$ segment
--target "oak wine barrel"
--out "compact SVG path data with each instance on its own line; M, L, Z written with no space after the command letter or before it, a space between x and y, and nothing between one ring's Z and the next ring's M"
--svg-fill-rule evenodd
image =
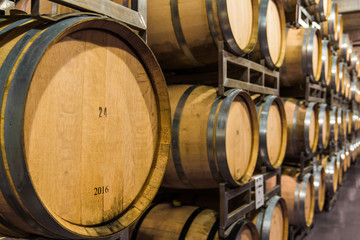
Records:
M347 126L346 119L346 111L342 108L338 108L338 122L340 137L341 143L345 143L346 139Z
M254 50L250 55L252 60L259 61L265 59L266 66L272 69L280 68L283 64L285 56L286 44L286 22L284 10L281 0L260 0L259 11L259 20L258 37L258 41Z
M344 149L345 153L345 157L348 170L351 166L351 161L350 148L350 144L346 144L345 147L345 151Z
M321 29L321 33L323 37L327 37L330 41L338 41L338 8L337 3L333 2L332 5L330 14L327 20L327 21L322 22L320 23Z
M336 154L336 158L338 170L338 185L342 185L344 170L343 164L344 164L342 159L341 156L341 151L340 151Z
M358 71L357 66L359 60L357 50L353 49L352 55L351 56L350 69L356 71L356 72Z
M170 85L168 89L172 114L172 141L169 159L162 186L169 188L216 188L220 182L225 181L234 186L240 185L249 181L255 168L258 155L259 143L259 129L255 105L248 93L241 90L230 90L224 99L217 97L217 89L212 87L197 85Z
M321 69L321 74L320 79L321 83L325 86L330 86L331 82L332 72L332 60L333 60L329 42L328 40L322 40L322 44Z
M324 206L325 202L326 181L326 176L325 169L321 166L317 166L316 170L313 174L314 178L315 198L315 210L316 212L320 212L323 211Z
M161 69L151 51L141 38L125 25L111 19L85 16L47 23L29 18L17 20L11 19L1 22L0 59L1 138L0 185L0 214L3 221L26 233L61 239L101 238L120 232L137 220L155 196L164 173L169 152L170 138L170 108L166 84Z
M338 51L338 54L346 63L350 61L350 50L349 52L350 44L350 38L348 34L342 34L342 38L340 48Z
M311 174L307 174L304 176L302 181L298 182L298 173L293 169L284 169L281 178L282 187L281 188L281 195L285 200L288 210L288 220L290 225L301 227L308 227L312 225L314 215L315 207L315 196L314 179Z
M340 63L337 56L332 55L331 58L332 58L331 63L332 61L331 68L331 74L330 83L327 88L329 91L333 91L334 94L338 93L340 90Z
M216 64L218 59L218 53L217 46L219 41L225 41L230 50L237 55L243 55L251 52L254 48L257 41L259 14L258 0L245 0L241 1L233 0L219 1L215 0L203 1L199 1L187 0L183 1L175 0L154 0L147 6L148 22L147 34L148 38L148 44L154 52L161 66L167 70L174 70L178 69L200 67L206 65Z
M167 203L162 203L149 208L148 210L137 223L132 233L131 240L167 240L190 239L202 239L215 240L219 239L218 232L219 226L218 215L215 211L194 206L185 206L175 207ZM243 219L229 227L229 235L227 239L232 240L246 239L251 240L258 240L260 239L255 225L250 221Z
M266 202L266 205L257 212L253 218L253 223L255 224L259 234L260 239L279 240L288 240L288 230L289 228L287 207L284 199L279 196L274 196Z
M284 106L286 115L287 123L287 140L286 157L292 157L299 156L301 152L308 153L312 153L316 151L318 144L319 131L318 110L316 103L309 103L309 107L306 107L304 101L288 98L284 100Z
M287 126L284 105L280 97L274 96L268 96L259 100L260 95L253 95L252 98L256 103L256 107L258 116L259 128L259 143L258 168L261 168L261 166L266 165L270 169L275 169L279 168L282 164L284 159L286 149L287 133Z
M337 156L327 156L324 158L328 159L328 163L327 163L325 171L326 173L326 191L330 192L332 194L336 193L338 187L339 173L338 160Z
M353 131L352 126L353 128L353 113L351 109L347 109L346 112L346 118L347 128L347 132L346 132L349 137Z
M333 46L335 50L337 50L341 49L342 44L343 40L343 19L342 14L337 14L337 19L338 17L337 23L337 27L338 39L333 42ZM341 51L339 52L338 50L338 56L341 57L339 54L341 53Z
M330 110L327 104L320 104L318 108L319 115L318 119L319 123L319 128L318 147L321 149L326 149L328 145L329 142L331 122L330 121L331 119L330 114Z
M285 87L289 87L299 85L303 85L307 76L309 77L311 81L315 82L319 81L321 75L322 53L322 44L321 40L320 31L314 28L300 28L298 29L294 28L290 28L287 33L287 37L286 56L283 66L281 67L280 82L281 86Z
M331 110L330 115L330 130L329 137L330 141L334 141L334 143L337 143L338 141L339 131L338 114L338 109L337 107L333 107Z
M315 17L315 20L320 23L328 20L331 13L332 7L332 0L320 0L318 4L310 5L312 6L307 7L308 12Z

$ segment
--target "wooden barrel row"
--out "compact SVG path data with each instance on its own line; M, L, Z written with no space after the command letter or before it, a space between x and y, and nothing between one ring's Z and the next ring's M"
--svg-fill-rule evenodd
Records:
M169 152L170 138L170 109L166 84L159 65L148 47L139 36L123 24L107 18L83 16L55 22L45 22L29 18L12 18L0 22L0 71L1 127L0 196L0 233L6 236L23 237L30 235L40 235L57 239L68 239L97 238L108 236L121 231L133 223L149 205L159 187L164 173Z
M225 98L218 98L216 88L198 85L170 85L168 89L172 114L172 141L168 164L162 186L169 188L212 188L217 187L219 183L224 181L236 186L246 183L252 176L256 166L266 165L269 169L278 169L282 164L286 149L287 129L284 105L280 98L273 96L263 98L258 95L251 96L243 90L231 90L227 92Z
M194 206L185 206L175 207L168 203L162 203L151 207L144 213L133 229L131 239L134 240L153 240L151 239L164 240L193 239L203 239L214 240L219 239L218 232L219 226L218 215L215 211ZM227 239L232 240L243 239L256 240L260 239L255 225L251 221L245 220L241 220L228 228L229 236Z
M247 0L239 2L234 0L230 1L221 2L213 0L205 3L195 1L183 2L175 0L159 0L148 6L148 43L153 50L162 67L167 70L175 70L187 68L210 66L216 64L218 56L217 47L219 41L224 41L233 54L242 56L241 55L252 53L252 59L257 61L261 59L265 59L266 65L270 68L275 69L282 65L285 55L285 45L286 31L284 10L280 0ZM187 11L190 7L193 11ZM192 22L197 22L196 26Z

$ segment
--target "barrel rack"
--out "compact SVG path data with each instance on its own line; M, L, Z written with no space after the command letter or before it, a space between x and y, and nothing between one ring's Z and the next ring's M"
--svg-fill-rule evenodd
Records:
M226 183L219 183L220 204L219 209L220 218L219 227L219 239L227 239L227 234L226 229L234 223L247 216L250 212L263 206L267 200L276 195L281 195L281 168L269 172L266 167L262 167L261 172L253 177L250 181L242 186L233 188L229 187ZM278 71L268 69L265 65L265 60L261 60L259 64L249 60L245 57L239 57L234 55L227 50L227 45L222 41L218 41L218 96L224 96L226 89L236 88L255 93L266 95L274 95L279 96L280 92L280 75ZM234 210L229 213L229 201L239 196L244 196L246 202ZM270 191L263 193L266 189L266 180L276 176L276 184ZM229 65L236 69L236 74L229 74ZM262 188L259 198L262 198L262 202L259 203L258 194L256 194L258 187Z

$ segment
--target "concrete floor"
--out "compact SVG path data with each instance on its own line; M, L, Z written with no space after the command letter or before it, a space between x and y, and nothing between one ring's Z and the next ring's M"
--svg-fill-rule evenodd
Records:
M340 188L339 192L338 199L333 208L330 212L324 212L316 214L315 217L314 227L305 239L308 240L337 240L360 239L360 167L360 163L354 165L353 164L346 174L343 184Z

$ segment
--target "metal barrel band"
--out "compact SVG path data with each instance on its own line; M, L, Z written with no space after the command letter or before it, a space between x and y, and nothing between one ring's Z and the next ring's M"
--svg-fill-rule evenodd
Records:
M320 149L324 149L326 146L326 145L323 141L323 135L324 131L323 130L325 123L326 122L324 122L326 118L325 118L327 111L327 104L320 104L319 113L319 118L318 116L319 122L319 138L318 136L319 142L319 147Z
M218 33L216 24L214 11L213 8L213 1L211 0L205 0L207 14L207 18L210 31L211 34L215 45L217 48L218 43L220 40L220 34Z
M280 196L274 196L268 201L267 206L264 212L263 223L262 229L261 240L265 240L270 239L270 234L272 219L274 211L278 203L279 204L280 204L283 210L285 211L283 200ZM285 213L287 217L287 213L285 212ZM283 240L285 239L281 239L279 240Z
M305 31L303 39L302 50L302 69L304 76L304 77L308 76L307 65L307 50L308 38L310 30L308 27ZM314 80L312 79L310 78L310 80Z
M189 217L185 223L180 233L178 240L185 240L186 238L186 236L191 226L191 225L195 219L203 210L204 209L200 207L193 211L193 212Z
M250 231L253 238L254 239L258 239L258 233L257 229L252 222L245 219L241 219L240 221L236 222L229 235L226 239L229 240L237 240L238 238L239 232L241 233L244 228L247 227Z
M321 176L322 178L321 172L322 174L322 166L318 166L315 170L314 168L313 177L314 175L314 179L315 197L315 209L318 213L320 210L319 204L320 198L319 200L320 188L320 182L322 181Z
M310 146L310 139L309 141L310 131L311 119L312 111L316 111L316 107L315 109L316 103L312 102L310 102L306 110L306 113L304 121L304 138L305 152L309 154L316 150L313 146ZM314 115L316 116L315 123L315 130L316 132L316 127L318 123L318 118L317 114ZM317 144L315 140L313 143L315 145ZM315 139L317 134L315 132ZM318 131L318 128L317 129Z
M337 57L338 56L332 56L333 60L332 59L331 74L331 80L330 89L332 88L335 93L337 93L336 84L337 81L336 80L338 76L337 58Z
M310 28L309 31L307 44L306 51L306 67L307 77L308 75L311 81L316 82L316 73L313 72L313 65L319 63L314 63L313 60L314 43L314 39L317 32L318 31L314 28Z
M299 100L296 104L293 118L292 125L292 145L294 152L295 156L296 155L298 151L297 146L296 140L297 140L296 134L297 124L297 117L301 102Z
M1 191L10 207L14 211L30 226L37 231L47 236L61 237L55 234L49 233L32 218L24 209L21 203L19 203L16 195L11 188L9 180L7 177L5 164L4 163L4 159L2 154L0 154L0 175L1 179L0 183ZM43 27L47 26L47 23L39 23L39 26L30 30L17 42L8 55L5 59L0 69L0 83L1 89L5 89L5 86L13 68L18 58L22 53L28 43L41 31ZM17 21L17 25L14 23L6 27L7 31L10 31L21 25L27 21L21 21ZM3 103L4 91L0 91L0 96L1 106ZM0 33L5 33L5 29L3 29ZM28 18L27 22L32 20Z
M217 165L218 165L222 178L232 186L237 186L239 185L236 180L234 180L232 176L227 162L226 149L226 145L225 141L227 120L231 104L242 90L234 89L228 91L228 95L222 102L219 110L216 128L216 141L215 139L216 147Z
M217 163L216 153L216 149L214 147L214 138L216 135L215 130L216 132L216 127L215 123L217 119L216 112L217 114L218 107L221 101L221 97L219 95L214 101L211 107L211 108L208 120L207 133L207 153L210 170L213 177L217 182L221 182L222 181L222 177L219 173L219 169Z
M310 181L313 180L312 175L309 173L304 176L303 180L299 194L299 199L298 212L301 220L300 221L301 225L306 228L307 226L308 228L307 224L308 216L305 215L305 205L307 189L307 186ZM314 201L311 201L310 206L310 212L312 208L313 209L314 209L313 207ZM314 213L310 213L311 215ZM310 194L312 194L311 192Z
M179 45L179 46L184 54L191 63L196 66L202 66L203 64L198 61L191 52L187 43L186 42L185 37L182 30L180 19L178 4L178 0L170 0L171 14L172 23L177 41Z
M321 58L322 62L321 81L323 86L326 86L327 82L326 84L326 76L325 71L327 71L327 69L325 69L326 62L328 58L328 55L324 53L327 53L328 51L328 47L329 41L327 40L323 40L322 49L322 54Z
M227 45L234 54L239 55L245 55L246 53L250 53L254 48L257 41L257 31L258 29L253 27L249 43L248 45L245 49L241 49L239 45L238 45L232 32L232 31L227 10L227 1L216 1L217 3L218 16L221 30L224 38L227 44ZM251 0L253 9L253 11L256 11L256 15L253 19L253 25L257 26L259 24L258 21L258 1L256 0Z
M183 168L180 156L179 141L179 131L182 112L186 102L191 93L200 85L194 85L186 89L186 90L180 98L180 99L175 109L172 126L171 132L172 136L171 144L172 150L172 155L175 168L176 171L178 176L182 183L188 187L194 188L192 187L194 187L190 182L187 177Z

